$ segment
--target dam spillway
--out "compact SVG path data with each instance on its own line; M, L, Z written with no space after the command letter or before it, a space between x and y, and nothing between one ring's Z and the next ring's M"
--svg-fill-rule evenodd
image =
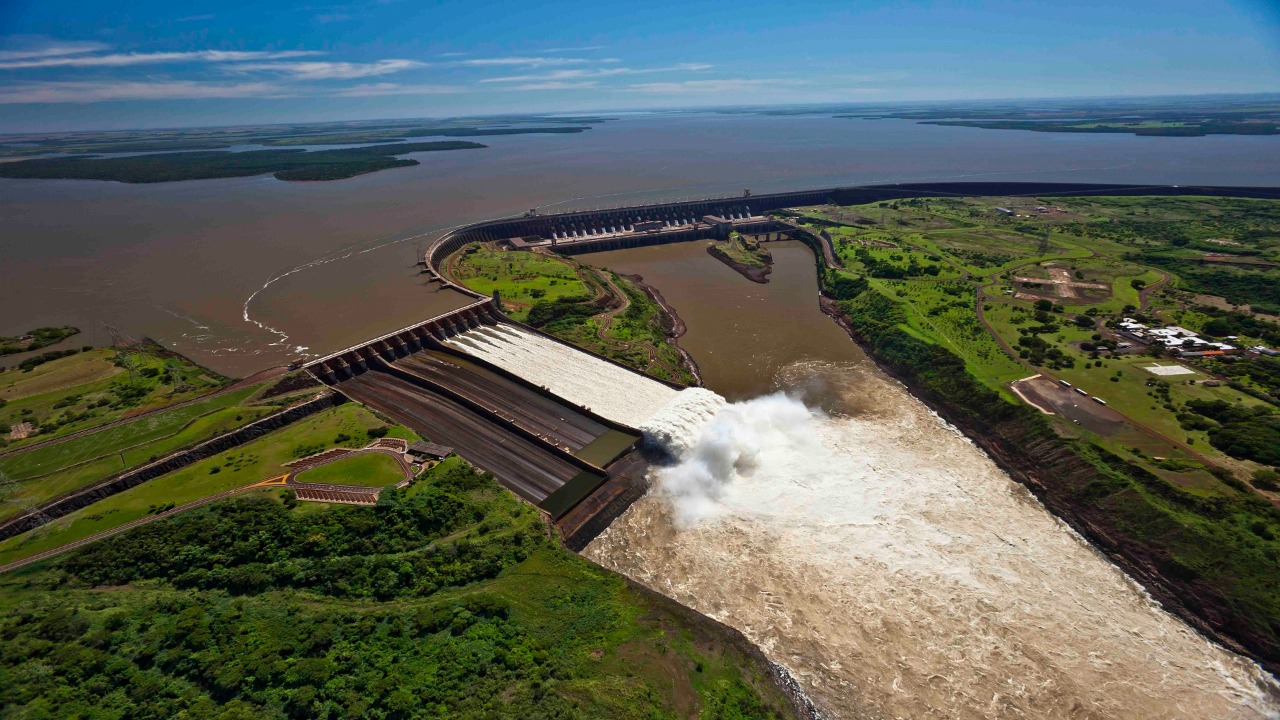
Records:
M542 387L568 402L631 428L639 428L645 421L674 400L679 391L675 388L526 329L506 324L482 326L451 337L445 342L449 347L479 358Z
M476 467L493 473L504 486L558 520L568 516L565 537L580 546L586 539L576 536L583 527L598 531L601 515L619 512L645 478L644 463L633 451L641 439L637 425L678 396L681 390L509 322L491 299L483 298L469 306L318 359L306 366L312 374L346 396L379 411L430 440L450 447Z

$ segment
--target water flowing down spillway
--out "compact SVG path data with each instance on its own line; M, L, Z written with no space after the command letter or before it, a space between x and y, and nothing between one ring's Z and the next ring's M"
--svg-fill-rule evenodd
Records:
M779 384L785 389L822 387L824 413L785 393L727 404L706 390L683 398L643 426L650 441L664 443L678 461L654 472L655 490L636 503L586 549L587 556L742 631L795 676L807 694L832 718L1275 718L1276 682L1252 663L1213 644L1160 608L1120 570L1052 515L969 442L894 383L870 368L808 364L787 369Z
M448 346L472 355L545 388L570 403L587 408L598 415L633 428L639 428L642 422L676 398L678 391L637 373L617 366L586 353L517 327L501 324L493 327L483 326L457 335L447 341Z

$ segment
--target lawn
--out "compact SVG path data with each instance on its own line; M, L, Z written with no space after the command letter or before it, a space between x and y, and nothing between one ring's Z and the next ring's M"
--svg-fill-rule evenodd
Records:
M903 305L907 313L909 329L919 336L945 347L964 359L969 370L986 385L1012 399L1005 384L1028 375L1024 367L1008 355L978 321L974 308L974 289L970 284L961 282L938 283L882 280L871 280L872 287Z
M7 450L62 436L137 414L199 397L223 385L227 380L153 344L142 344L131 350L94 349L44 364L27 373L13 370L0 374L0 398L8 401L0 410L0 425L17 425L24 422L40 427L40 432L25 439L7 441Z
M242 404L259 390L261 386L252 386L177 409L141 418L135 421L16 455L0 459L0 476L19 483L17 492L7 491L0 506L0 519L19 512L20 504L37 504L178 450L227 432L271 413L278 408Z
M368 452L348 457L299 473L294 479L299 482L350 485L373 487L383 487L397 483L404 479L401 467L392 457L384 453Z
M0 543L0 565L145 517L156 508L171 503L178 505L285 473L283 463L335 446L356 447L368 442L367 430L386 425L368 410L356 404L346 404L309 417L251 442L117 494L56 520L51 523ZM391 435L412 435L411 431L396 427Z
M1095 360L1071 344L1090 340L1095 330L1074 326L1072 313L1053 314L1061 328L1055 333L1038 336L1075 359L1075 367L1045 371L1051 377L1064 379L1092 395L1105 399L1112 408L1167 437L1186 442L1202 454L1228 465L1235 462L1210 445L1206 431L1190 431L1182 429L1173 413L1164 407L1164 401L1156 399L1153 383L1162 379L1169 384L1170 402L1176 405L1192 400L1223 400L1248 406L1261 405L1261 401L1226 386L1207 387L1200 383L1208 377L1203 373L1161 378L1143 369L1154 364L1169 364L1174 362L1167 358L1153 358L1145 354L1124 354ZM990 300L987 305L986 319L1007 343L1015 346L1020 336L1018 328L1035 324L1024 304L1013 301Z
M471 245L455 257L453 268L457 279L472 290L487 295L497 291L514 318L523 319L531 305L538 300L552 301L569 297L593 297L595 292L580 278L574 266L567 260L554 256L534 252L493 250L481 245Z

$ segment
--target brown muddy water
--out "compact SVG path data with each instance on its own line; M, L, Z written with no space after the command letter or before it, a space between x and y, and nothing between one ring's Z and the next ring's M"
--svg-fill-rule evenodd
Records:
M799 361L819 360L837 363L867 363L867 358L837 325L817 310L818 295L813 253L799 241L771 242L766 245L776 260L768 284L753 283L707 253L705 240L685 243L582 255L578 260L627 274L638 274L659 290L689 327L679 343L695 357L706 386L730 400L746 399L771 391L778 372Z
M1157 605L1126 575L1050 513L967 440L875 367L817 306L812 254L802 246L772 248L776 265L769 286L752 284L690 243L583 257L623 272L638 272L663 293L688 324L687 347L704 369L708 388L738 398L698 428L677 421L653 435L679 435L671 445L680 462L656 472L655 490L635 504L584 551L588 557L740 630L790 672L830 718L1266 718L1280 712L1276 683L1255 665L1210 643Z
M73 324L87 332L68 344L106 341L109 325L130 336L151 336L226 374L242 375L304 355L330 352L451 308L459 299L423 286L413 264L424 241L457 224L514 215L533 207L554 211L693 197L865 183L971 179L1280 185L1280 138L1229 136L1174 138L1005 132L919 125L909 121L682 113L621 117L578 135L485 137L486 151L418 155L422 164L334 182L292 183L262 177L138 185L85 181L0 180L0 336L42 325Z

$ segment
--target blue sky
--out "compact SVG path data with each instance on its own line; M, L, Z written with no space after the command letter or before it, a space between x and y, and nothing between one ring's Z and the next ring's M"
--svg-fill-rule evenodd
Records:
M725 105L1256 92L1280 91L1280 0L950 1L737 2L489 1L228 2L131 0L0 0L0 131L154 127L556 111L613 110Z

